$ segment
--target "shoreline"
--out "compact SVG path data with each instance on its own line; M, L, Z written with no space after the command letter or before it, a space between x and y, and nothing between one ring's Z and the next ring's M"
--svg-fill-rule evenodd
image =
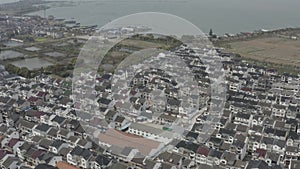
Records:
M204 32L208 33L211 28L217 35L222 36L226 34L237 34L243 32L251 32L255 30L264 29L273 30L288 27L300 26L295 24L297 23L294 19L288 20L274 20L273 17L277 17L267 11L265 13L262 18L257 18L257 22L252 17L252 22L248 24L237 24L240 22L245 22L244 18L250 16L242 15L234 20L237 21L232 21L233 19L224 20L222 13L217 13L210 19L199 17L195 17L194 13L183 14L172 10L168 10L169 3L162 4L151 2L155 8L148 9L142 2L125 4L120 4L124 9L123 11L121 7L118 7L118 3L114 2L109 2L102 3L93 1L82 3L75 1L74 3L74 7L67 8L63 7L55 7L51 8L46 11L47 15L52 15L56 17L70 19L74 18L83 25L87 25L96 24L101 27L110 22L120 17L128 15L135 13L146 12L155 12L164 13L164 12L178 16L188 20L194 24ZM28 13L34 15L44 16L44 11L37 11L37 12ZM188 2L184 8L192 8L192 10L196 10L190 5L194 5L194 2ZM263 21L268 18L272 18L273 21L269 23ZM182 8L180 5L176 4L176 8ZM202 16L209 14L209 10L208 12L200 15L204 15ZM237 12L230 12L230 16ZM161 7L159 5L165 5ZM139 9L134 8L135 6ZM286 17L285 15L282 17ZM223 20L219 20L222 18ZM244 25L246 26L239 26Z
M15 15L26 15L30 13L37 12L45 10L52 8L59 7L74 6L74 2L64 1L57 1L39 0L29 0L25 2L21 1L4 3L0 4L0 14Z

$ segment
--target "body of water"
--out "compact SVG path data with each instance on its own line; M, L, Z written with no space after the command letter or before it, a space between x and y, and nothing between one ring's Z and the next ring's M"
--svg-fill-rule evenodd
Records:
M0 4L7 3L16 2L20 0L0 0Z
M208 32L211 27L214 32L219 34L230 33L236 33L244 31L251 31L261 29L275 29L289 27L296 27L300 26L300 12L299 8L300 4L300 0L215 0L133 0L97 0L93 1L77 0L71 0L76 5L72 6L51 8L46 11L46 15L54 15L55 17L68 19L74 19L84 25L97 25L100 27L113 20L122 16L140 12L160 12L173 14L186 19L190 21L197 26L204 32ZM30 14L44 16L44 11L38 11Z
M3 45L7 46L8 47L15 47L23 45L23 43L9 40L9 41L4 42Z
M11 59L24 57L24 54L21 53L16 51L8 50L4 50L6 51L1 51L0 54L0 60L2 60Z
M20 60L16 61L12 61L14 62L10 63L16 66L21 68L22 67L26 67L30 70L38 69L44 67L48 67L46 66L54 65L50 62L49 62L46 60L39 58L28 58Z

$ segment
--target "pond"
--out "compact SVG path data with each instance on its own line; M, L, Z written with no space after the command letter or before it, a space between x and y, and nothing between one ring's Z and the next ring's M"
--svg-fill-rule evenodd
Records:
M0 60L3 60L17 58L24 57L24 54L21 53L16 51L10 50L4 50L6 51L1 51L0 54Z
M13 47L22 46L23 44L23 43L9 40L9 41L4 42L3 45L7 46L8 47Z
M28 51L35 52L40 50L40 48L33 46L32 47L24 48Z
M63 57L64 55L64 54L57 52L48 52L50 53L45 53L45 55L56 58Z
M15 61L10 64L12 64L18 67L26 67L30 70L38 69L42 67L46 67L54 64L46 60L39 58L29 58L27 59L26 59Z

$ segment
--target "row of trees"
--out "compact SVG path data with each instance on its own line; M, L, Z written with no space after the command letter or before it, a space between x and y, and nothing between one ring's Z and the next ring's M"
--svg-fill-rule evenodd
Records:
M6 67L5 67L7 71L14 74L18 74L19 75L27 78L31 78L35 76L36 74L36 72L34 71L32 71L25 67L22 67L20 68L12 64L7 64Z
M46 74L54 74L64 78L70 76L72 71L74 68L73 64L64 65L58 64L56 65L52 65L45 68L41 69L42 72Z
M59 65L59 64L46 67L47 68L42 68L35 70L29 70L28 68L24 67L22 67L20 68L12 64L6 64L6 66L5 67L8 72L27 78L32 78L42 73L49 74L53 74L57 75L61 77L66 77L70 76L71 72L74 68L75 67L71 64L65 65Z

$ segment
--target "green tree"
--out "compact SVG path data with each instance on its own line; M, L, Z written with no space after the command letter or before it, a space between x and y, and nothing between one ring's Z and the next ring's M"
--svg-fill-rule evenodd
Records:
M24 67L23 67L20 69L19 70L17 73L21 76L26 77L24 78L29 78L31 74L31 72L28 68Z
M12 64L6 64L6 66L5 67L8 72L16 74L19 72L19 67L16 66Z
M214 34L212 29L210 29L209 34L209 35L211 38Z

